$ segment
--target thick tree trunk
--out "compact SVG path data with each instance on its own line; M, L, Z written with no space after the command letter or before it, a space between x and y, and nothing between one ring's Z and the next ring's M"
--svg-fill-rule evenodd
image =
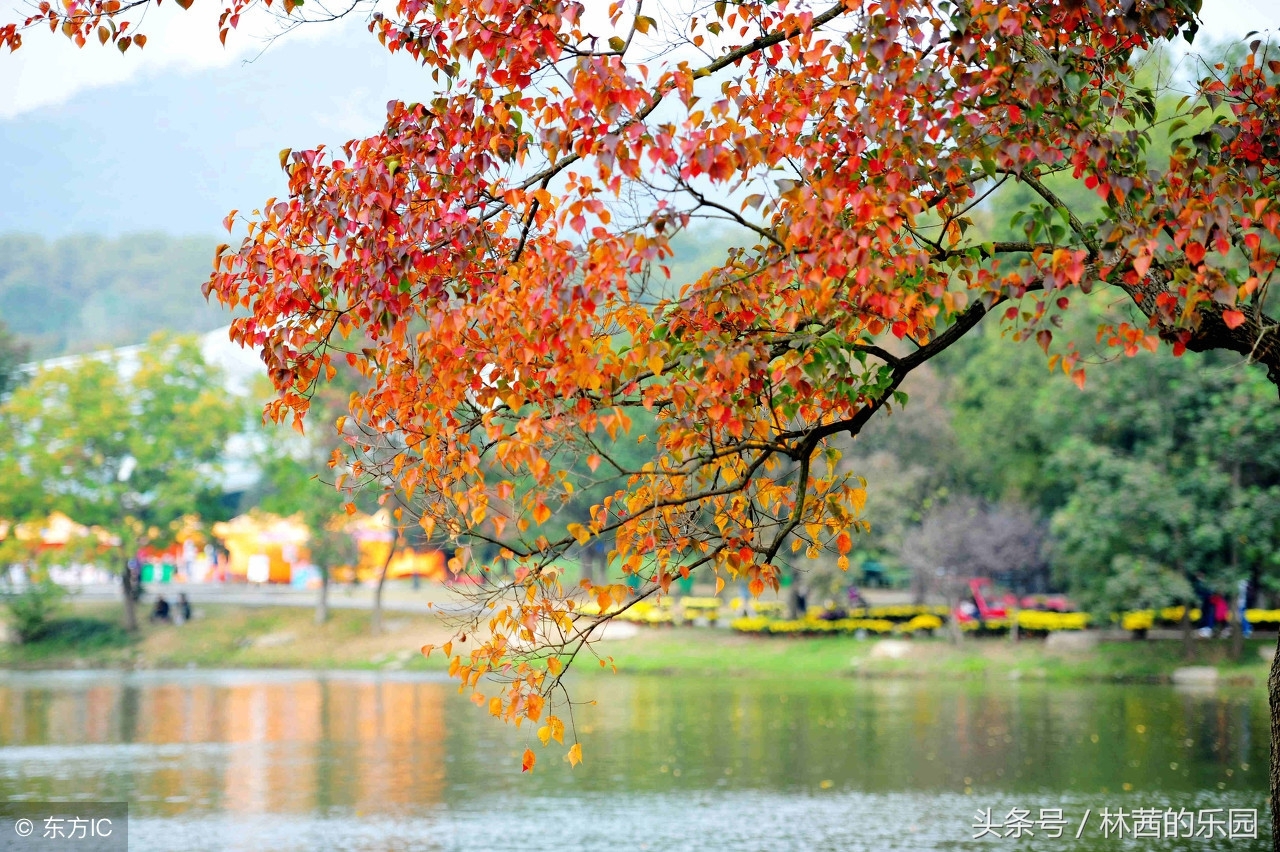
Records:
M1232 630L1229 655L1231 660L1236 661L1240 660L1243 654L1244 644L1243 625L1243 617L1237 606L1232 622Z
M316 625L322 625L326 623L328 619L328 602L329 580L328 569L320 570L321 582L314 616Z
M138 625L132 575L128 558L125 558L122 573L122 590L124 601L124 626L126 631L132 633L138 631Z
M398 539L398 535L392 542L391 547L381 569L375 590L371 615L370 630L372 635L380 635L382 631L382 594L390 563L393 557Z
M1280 636L1278 636L1277 653L1272 662L1268 683L1269 699L1271 718L1270 777L1270 795L1272 830L1272 844L1275 852L1280 852L1280 754L1277 749L1280 742Z
M959 598L954 595L948 595L946 599L948 608L948 630L952 643L958 646L962 643L963 637L963 631L958 617L959 603Z

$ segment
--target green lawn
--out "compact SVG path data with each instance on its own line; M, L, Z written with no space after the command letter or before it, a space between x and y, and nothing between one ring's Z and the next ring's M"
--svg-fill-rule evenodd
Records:
M904 657L887 657L877 640L846 637L791 637L747 636L720 629L688 627L643 628L633 637L596 643L595 650L607 663L602 668L588 649L582 652L572 667L580 675L616 669L623 674L677 673L711 677L876 677L1024 679L1058 682L1105 681L1167 681L1178 666L1217 665L1223 678L1233 682L1265 684L1268 665L1261 652L1275 647L1274 637L1249 640L1239 661L1230 661L1228 640L1196 640L1191 659L1184 659L1181 641L1113 641L1076 654L1048 654L1042 640L1011 642L1004 638L968 639L957 647L938 637L896 642ZM26 645L0 645L0 668L188 667L369 668L442 669L446 664L438 652L428 661L417 651L424 643L441 644L449 634L434 616L387 613L385 634L371 637L367 611L333 610L328 624L314 625L312 611L306 608L213 606L199 608L195 620L182 626L145 624L137 637L118 628L118 604L74 604L45 640Z

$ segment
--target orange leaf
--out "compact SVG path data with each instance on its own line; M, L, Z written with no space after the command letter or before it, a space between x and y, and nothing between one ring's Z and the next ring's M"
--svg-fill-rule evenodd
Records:
M1223 310L1222 318L1225 324L1231 329L1235 329L1244 323L1246 319L1245 315L1241 312L1233 309Z
M523 755L522 764L522 771L527 772L532 771L536 762L536 756L530 749L526 748Z

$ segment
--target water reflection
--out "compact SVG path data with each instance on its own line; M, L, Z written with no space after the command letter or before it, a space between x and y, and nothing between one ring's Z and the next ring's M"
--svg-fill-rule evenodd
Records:
M1261 691L1188 694L1161 687L1071 687L852 681L715 681L687 678L593 678L578 684L579 695L599 697L599 706L576 708L574 722L586 744L587 762L572 772L548 749L533 776L519 774L517 756L535 733L498 727L446 682L427 676L258 672L0 675L0 798L125 800L133 802L134 848L485 849L507 844L533 821L543 838L569 836L576 848L909 849L949 848L968 842L976 808L1127 805L1261 807L1265 799L1269 719Z

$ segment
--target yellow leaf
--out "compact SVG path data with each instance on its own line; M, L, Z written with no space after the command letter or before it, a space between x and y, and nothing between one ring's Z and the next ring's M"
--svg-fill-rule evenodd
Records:
M576 523L571 523L567 525L567 531L582 545L586 545L590 539L590 533L583 525Z
M503 707L501 698L496 696L489 700L489 710L491 714L496 717L501 716Z
M655 355L649 358L648 363L649 368L655 376L660 376L663 370L664 362L661 356Z
M571 766L575 766L582 761L581 748L580 743L575 743L569 750L566 759L570 762Z
M854 489L849 493L856 512L861 513L865 506L867 495L865 489Z
M539 739L545 747L549 743L551 736L551 729L549 725L545 725L538 728L536 732Z
M558 676L563 669L563 663L556 657L549 657L547 663L548 671L554 676Z

